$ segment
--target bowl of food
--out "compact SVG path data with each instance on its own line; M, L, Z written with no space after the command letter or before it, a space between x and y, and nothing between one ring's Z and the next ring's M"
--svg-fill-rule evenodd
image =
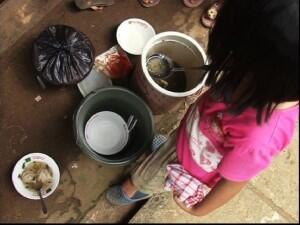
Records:
M50 157L44 154L40 153L31 153L21 158L16 164L13 170L12 177L12 181L17 192L26 198L34 200L38 200L40 199L38 190L35 189L37 183L42 183L41 192L43 198L47 198L49 196L55 191L58 186L60 178L60 172L58 167L54 160Z

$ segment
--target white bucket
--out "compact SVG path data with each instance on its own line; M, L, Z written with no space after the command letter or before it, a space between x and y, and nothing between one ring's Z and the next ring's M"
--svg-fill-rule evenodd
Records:
M207 57L205 51L197 41L185 34L177 32L164 32L159 34L158 34L148 41L143 50L140 63L137 67L135 73L135 77L138 90L148 103L154 114L160 114L168 111L182 99L195 93L201 89L204 86L207 76L206 72L199 70L190 70L185 72L185 86L179 91L168 90L159 85L150 75L147 69L146 62L151 55L158 53L164 54L168 56L181 67L186 67L184 68L199 66L207 64ZM179 83L182 82L180 79Z

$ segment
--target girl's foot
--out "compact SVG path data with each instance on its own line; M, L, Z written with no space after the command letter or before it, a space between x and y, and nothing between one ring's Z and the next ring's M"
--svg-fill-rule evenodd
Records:
M216 19L217 16L220 9L222 5L223 0L218 0L210 6L204 13L201 18L202 25L207 28L212 28L214 26Z
M203 2L205 0L183 0L183 2L186 7L193 8L200 6Z
M147 199L150 197L149 195L141 192L137 190L135 186L132 183L130 179L128 179L121 185L116 185L108 189L106 193L106 197L108 201L112 204L117 205L127 205L132 204L139 201Z
M129 197L133 197L134 195L138 190L134 185L131 180L132 179L128 179L124 181L121 186L122 186L122 189L125 194Z
M152 7L159 4L160 0L139 0L139 1L142 6L147 8Z

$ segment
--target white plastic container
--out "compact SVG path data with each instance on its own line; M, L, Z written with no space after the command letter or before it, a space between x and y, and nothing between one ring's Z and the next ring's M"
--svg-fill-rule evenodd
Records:
M111 79L105 75L104 74L103 72L98 71L94 68L93 68L90 73L87 77L77 84L78 88L81 93L83 97L85 97L93 91L94 91L101 88L109 87L113 85Z
M184 84L183 84L182 79L177 81L176 85L184 85L181 91L171 91L158 84L149 74L146 64L148 57L156 53L161 53L168 56L181 67L193 67L207 64L207 57L205 51L199 43L191 37L185 34L177 32L166 32L158 34L148 41L142 53L140 64L136 67L134 79L137 90L144 98L152 110L154 114L161 114L168 111L176 105L181 100L186 97L196 93L198 91L204 86L207 76L207 75L204 71L196 70L186 71L185 75Z

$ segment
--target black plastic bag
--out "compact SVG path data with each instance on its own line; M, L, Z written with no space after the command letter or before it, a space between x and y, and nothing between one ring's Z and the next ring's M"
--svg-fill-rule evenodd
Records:
M79 82L87 76L93 67L95 56L95 50L91 42L86 35L72 27L63 25L54 25L49 27L41 33L33 45L33 57L34 65L39 77L55 85L64 85L75 84Z

